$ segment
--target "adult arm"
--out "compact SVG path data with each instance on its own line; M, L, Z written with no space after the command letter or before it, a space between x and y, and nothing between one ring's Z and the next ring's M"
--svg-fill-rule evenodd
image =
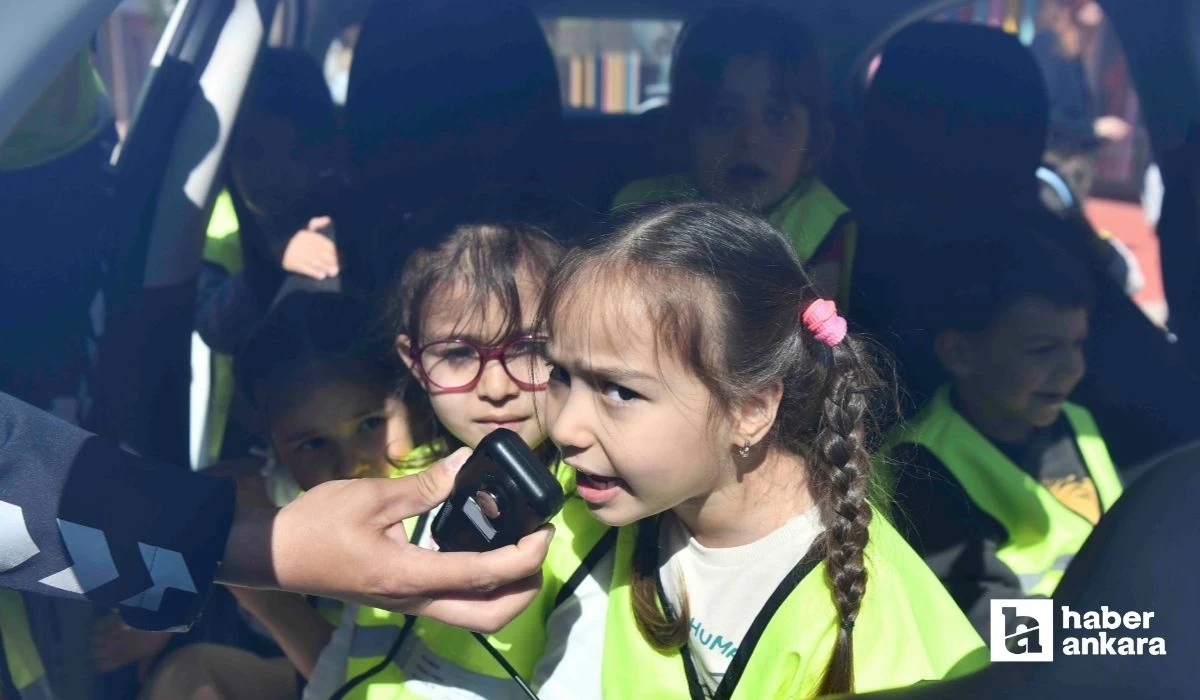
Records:
M84 599L102 607L119 607L128 624L149 630L185 626L197 617L215 576L229 584L287 589L428 616L452 624L484 631L496 631L529 604L540 586L538 576L553 530L540 530L515 545L487 553L438 553L414 547L404 538L402 520L445 501L468 451L462 450L423 473L406 478L333 482L314 489L282 510L235 508L234 482L172 468L121 450L115 445L0 392L0 587Z
M499 629L528 605L540 589L540 571L554 530L545 527L513 545L487 553L431 551L409 543L402 521L433 508L450 497L455 476L470 453L465 447L422 473L395 479L363 479L328 482L309 490L279 511L239 507L217 579L232 585L280 589L349 601L436 619L452 625L491 633Z
M198 615L215 574L234 511L233 483L198 475L131 454L108 442L5 394L0 394L0 586L33 593L85 599L103 608L119 607L129 624L153 630L186 626Z

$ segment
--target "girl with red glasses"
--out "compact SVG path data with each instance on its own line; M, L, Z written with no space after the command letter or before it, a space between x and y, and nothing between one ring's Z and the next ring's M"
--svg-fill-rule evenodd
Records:
M517 433L540 455L570 495L562 512L552 520L557 533L544 569L542 591L533 604L509 624L488 637L489 651L465 630L372 608L349 606L336 633L319 660L313 697L331 697L324 679L335 676L341 686L332 698L519 698L525 693L509 675L532 677L535 665L546 653L547 626L552 612L565 602L586 594L602 595L600 587L587 577L588 556L609 528L586 516L586 505L574 493L573 472L561 464L546 435L545 398L550 371L544 355L544 338L532 331L546 277L562 255L561 247L552 237L532 225L488 222L455 225L440 239L410 252L390 296L384 320L400 358L410 371L402 388L406 404L415 406L427 398L434 420L431 460L464 445L473 449L488 433L501 427ZM421 546L434 547L429 532L434 513L405 523L406 535ZM506 670L492 654L500 653L511 668Z

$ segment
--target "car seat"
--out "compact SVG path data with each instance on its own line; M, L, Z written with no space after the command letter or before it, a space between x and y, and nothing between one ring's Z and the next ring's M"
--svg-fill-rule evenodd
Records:
M376 0L365 18L351 69L345 112L354 178L367 183L382 179L397 188L391 196L404 205L416 205L431 194L440 195L448 188L462 190L491 179L539 176L562 127L559 85L554 61L539 23L529 9L503 0L483 3L472 0Z
M353 187L352 204L344 215L353 219L355 231L342 239L345 247L371 259L424 203L483 186L517 182L554 188L563 135L559 84L554 61L539 23L529 8L502 0L376 0L365 17L351 68L345 111Z

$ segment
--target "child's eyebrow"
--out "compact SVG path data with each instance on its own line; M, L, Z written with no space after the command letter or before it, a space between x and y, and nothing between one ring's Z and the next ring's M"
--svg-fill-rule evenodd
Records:
M477 345L484 346L491 344L492 338L486 340L476 334L461 332L452 332L441 334L431 334L429 339L421 344L424 345L451 340L469 341ZM541 337L533 328L518 327L509 334L495 343L497 345L502 344L509 340L525 336Z
M656 376L623 367L609 367L592 365L584 367L574 363L562 361L546 351L544 355L547 360L554 365L562 367L577 375L593 382L606 381L617 383L632 381L653 382L657 383L659 381Z
M301 431L288 435L284 436L284 442L291 443L305 440L316 435L317 431L312 429L309 429Z

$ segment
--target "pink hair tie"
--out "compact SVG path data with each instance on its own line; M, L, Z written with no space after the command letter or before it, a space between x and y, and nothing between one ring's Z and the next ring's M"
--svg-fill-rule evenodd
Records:
M836 305L832 300L818 298L809 304L801 314L801 320L809 331L813 333L816 339L829 347L833 347L842 342L847 333L847 321L837 313Z

